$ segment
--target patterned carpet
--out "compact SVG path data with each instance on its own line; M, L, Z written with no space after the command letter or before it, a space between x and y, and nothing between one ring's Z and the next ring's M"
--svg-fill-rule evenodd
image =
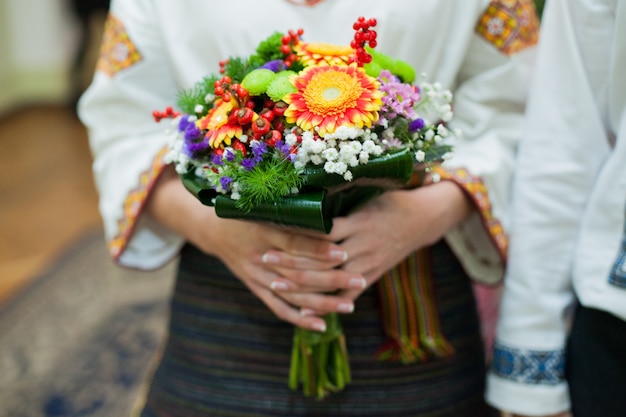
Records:
M174 263L161 270L148 273L122 269L113 265L108 257L101 232L97 231L88 235L67 252L49 271L39 278L28 288L0 308L0 416L25 417L124 417L129 415L145 387L144 380L164 338L169 291L173 282Z

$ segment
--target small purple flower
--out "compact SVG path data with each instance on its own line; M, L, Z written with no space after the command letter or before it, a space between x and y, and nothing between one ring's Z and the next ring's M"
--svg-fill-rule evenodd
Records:
M409 124L409 131L412 132L416 132L424 128L425 127L425 123L423 119L419 118L412 120Z
M189 120L189 115L186 115L182 116L179 122L178 129L181 132L185 132L189 125L192 124Z
M229 148L227 148L224 153L223 156L223 160L229 162L234 162L235 160L235 153L233 149Z
M275 144L276 149L280 152L285 156L288 157L291 152L291 147L289 144L282 140L278 140Z
M223 190L228 191L226 192L230 191L230 187L233 181L233 178L228 176L224 176L220 178L220 184Z
M282 60L278 59L279 60L275 60L269 61L259 68L268 69L274 72L278 72L284 70L285 68L284 62Z
M254 158L262 158L263 155L267 153L267 146L265 142L257 141L252 141L250 145L253 155Z
M388 120L392 120L398 116L412 119L415 115L413 106L420 98L419 92L410 84L400 82L398 78L392 74L387 70L382 70L378 78L381 84L380 90L383 92L381 112L382 117Z
M257 161L253 158L247 158L242 161L242 166L246 171L250 171L253 170L260 161Z
M187 140L194 139L200 137L202 134L201 130L194 124L196 123L189 123L186 127L184 131L184 138Z
M223 165L223 159L222 155L219 155L214 153L214 154L211 155L211 160L213 164L218 165Z

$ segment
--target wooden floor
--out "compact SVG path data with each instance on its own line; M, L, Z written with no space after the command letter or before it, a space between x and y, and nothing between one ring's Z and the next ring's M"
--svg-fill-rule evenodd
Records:
M69 108L59 105L42 105L26 107L0 118L0 304L42 272L73 243L88 231L100 227L100 219L97 209L97 197L91 173L91 159L85 130Z

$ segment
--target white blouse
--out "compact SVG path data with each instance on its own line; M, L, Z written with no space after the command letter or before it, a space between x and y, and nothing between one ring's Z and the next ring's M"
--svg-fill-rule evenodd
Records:
M545 9L536 71L516 170L510 252L492 373L489 378L487 398L491 403L504 410L527 415L544 415L566 410L569 406L567 386L564 380L564 349L568 327L568 312L574 302L606 311L626 321L626 240L625 236L626 182L626 0L549 0Z

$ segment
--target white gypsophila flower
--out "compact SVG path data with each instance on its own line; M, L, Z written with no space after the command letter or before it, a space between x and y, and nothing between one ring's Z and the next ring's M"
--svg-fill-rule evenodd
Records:
M441 144L443 140L443 138L441 136L437 135L435 135L433 139L434 143L437 144Z
M339 162L327 161L324 165L324 170L328 173L335 173L341 175L343 175L347 170L347 166L345 163Z
M442 159L445 161L450 160L453 156L453 152L448 152L443 155L442 154Z
M415 157L416 161L420 162L424 162L425 158L425 152L421 150L420 150L415 153Z
M389 126L389 120L385 118L380 118L379 120L379 124L385 129L387 129Z
M292 187L290 191L292 195L296 195L299 194L300 190L296 187Z
M319 155L312 155L310 158L311 163L312 163L315 165L320 165L324 163L324 159Z
M339 126L335 131L325 136L324 140L328 141L333 140L344 140L355 139L358 137L362 136L364 132L362 128L355 127Z
M424 141L420 140L419 139L416 143L416 146L419 148L423 148L424 146Z
M333 148L327 148L329 149L325 149L322 153L323 158L328 161L335 161L339 158L339 154L337 150Z
M310 140L314 139L314 136L312 132L308 131L304 131L301 136L303 140Z
M365 152L360 152L359 157L359 162L364 165L365 163L366 165L369 161L369 153Z
M239 141L241 141L243 143L247 143L249 139L249 136L245 134L243 134L239 137Z
M295 161L294 164L295 169L298 170L304 169L305 166L308 161L304 162L299 159Z
M448 102L452 102L453 98L453 95L451 91L450 90L446 90L442 92L442 98Z
M290 134L285 135L285 141L288 145L293 146L297 143L297 139L298 139L296 135L292 133L288 133Z
M356 140L346 143L344 146L349 150L355 154L358 154L362 149L362 143L357 140Z
M441 116L441 118L444 122L448 122L452 120L453 118L453 112L450 111L445 113Z
M368 153L369 154L373 154L375 153L375 149L377 145L372 141L370 140L368 140L364 142L362 146L363 151Z
M210 93L208 93L205 97L204 99L207 104L214 101L216 97L214 94Z
M435 132L431 129L429 129L425 134L425 140L429 142L434 138L435 134Z
M200 104L197 104L194 109L194 112L200 114L198 113L202 113L204 110L204 106Z
M315 140L311 138L311 139L307 141L307 150L311 153L317 154L321 154L328 147L326 142L322 140Z
M348 154L344 155L341 155L339 161L344 163L351 167L355 167L359 165L359 160L358 160L356 155L355 154L351 154L347 155Z
M347 181L352 181L353 177L353 175L351 171L346 171L346 172L343 177Z
M186 164L181 164L179 163L175 165L175 170L177 173L178 174L186 174L188 171Z
M449 136L449 132L447 128L442 124L439 124L437 128L437 134L443 138L445 138Z

